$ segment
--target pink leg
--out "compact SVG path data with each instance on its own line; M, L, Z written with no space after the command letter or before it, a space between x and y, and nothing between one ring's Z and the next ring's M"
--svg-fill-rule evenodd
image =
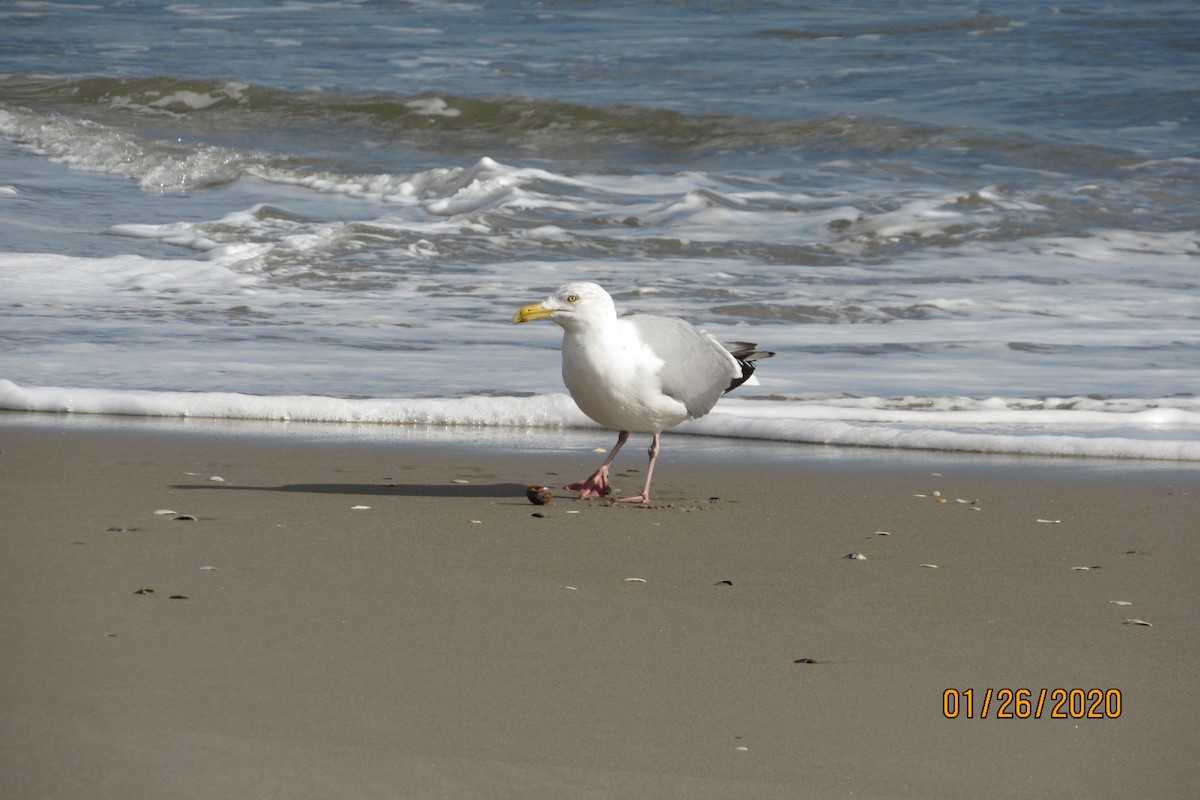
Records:
M569 491L578 493L581 498L602 497L606 496L612 491L608 481L609 467L630 435L630 431L620 431L616 445L612 449L602 465L589 477L581 481L563 487Z
M645 484L641 494L636 496L621 499L619 502L624 503L649 503L650 498L649 493L654 467L659 450L659 434L655 433L648 451L649 459Z

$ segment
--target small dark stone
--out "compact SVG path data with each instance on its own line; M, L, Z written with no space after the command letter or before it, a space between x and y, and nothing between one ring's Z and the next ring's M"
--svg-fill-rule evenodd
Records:
M177 600L181 600L190 599L186 596L182 595L172 595L168 598L170 599Z
M152 594L156 591L152 588L141 588L143 589L136 590L135 594L139 595Z
M186 514L179 514L172 519L175 521L196 521L196 517L192 515Z
M716 582L714 585L724 585L733 586L733 581L727 579Z
M533 512L530 516L537 518L544 518L545 516L543 513L539 512Z
M819 663L814 659L810 658L801 658L796 660L792 663L801 664L815 664Z
M108 528L107 527L107 532L124 532L128 529L118 526L113 526Z

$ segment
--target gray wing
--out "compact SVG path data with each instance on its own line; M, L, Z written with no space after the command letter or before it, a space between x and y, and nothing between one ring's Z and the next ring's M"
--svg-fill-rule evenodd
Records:
M664 393L682 402L693 418L702 416L710 411L720 397L743 374L739 364L732 354L713 337L681 319L644 315L633 315L622 318L634 326L642 340L665 363L660 375Z

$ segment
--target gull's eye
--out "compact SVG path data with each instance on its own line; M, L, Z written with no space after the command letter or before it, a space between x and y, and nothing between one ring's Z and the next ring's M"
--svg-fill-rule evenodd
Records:
M571 294L566 298L568 303L574 303L578 302L579 298L578 294Z

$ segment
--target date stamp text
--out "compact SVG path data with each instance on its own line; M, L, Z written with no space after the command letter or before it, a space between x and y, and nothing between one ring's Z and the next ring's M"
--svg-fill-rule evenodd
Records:
M1031 689L988 688L984 690L947 688L942 695L942 714L948 719L1116 719L1122 714L1122 692L1118 689L1083 689L1079 688Z

